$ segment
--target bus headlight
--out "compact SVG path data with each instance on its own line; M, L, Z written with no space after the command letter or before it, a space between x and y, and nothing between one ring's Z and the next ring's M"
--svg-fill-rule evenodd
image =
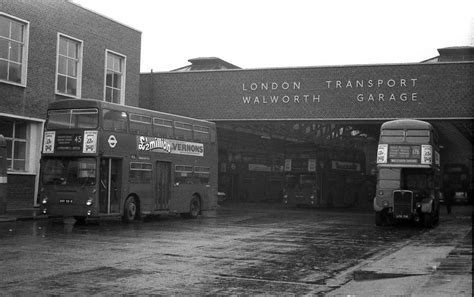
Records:
M314 198L314 195L311 195L310 198L312 200L314 200L315 196Z
M388 207L389 206L389 202L387 200L383 200L383 205L384 207Z
M47 204L48 199L49 198L45 196L42 200L42 203L43 205Z
M87 206L91 206L93 203L93 198L89 198L86 203Z

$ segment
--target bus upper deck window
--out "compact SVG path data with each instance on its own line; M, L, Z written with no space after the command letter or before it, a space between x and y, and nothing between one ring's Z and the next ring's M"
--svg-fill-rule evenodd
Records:
M114 110L104 109L103 112L103 127L105 130L121 132L126 132L127 130L128 117L126 112L118 111Z
M192 125L190 124L185 123L181 122L175 122L175 137L178 139L188 140L192 140L193 133L192 129Z
M210 128L206 127L200 126L195 125L193 128L194 128L194 140L204 142L210 142Z
M130 132L142 135L146 135L151 136L152 134L152 119L151 117L137 114L130 114Z
M163 119L159 118L154 118L153 121L153 132L154 136L163 137L167 137L172 138L174 137L173 128L173 122L170 120Z
M56 129L71 129L75 128L86 129L90 129L97 128L98 124L98 109L63 109L61 110L50 110L48 113L48 120L46 126L46 128L51 130Z
M402 130L384 130L382 131L381 132L380 139L380 143L396 143L403 142L405 138L405 132Z

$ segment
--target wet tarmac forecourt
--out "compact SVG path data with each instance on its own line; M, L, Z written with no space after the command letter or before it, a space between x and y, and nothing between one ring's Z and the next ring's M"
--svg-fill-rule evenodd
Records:
M396 289L381 286L373 292L369 290L375 280L405 283L423 278L425 286L430 286L431 277L453 275L446 261L456 250L460 251L458 272L463 269L472 278L472 265L463 263L472 259L472 242L456 248L457 242L463 242L472 229L471 222L472 206L465 206L463 214L442 215L440 224L432 229L407 226L375 227L373 213L369 211L326 209L285 209L279 205L226 203L215 212L198 218L186 220L176 216L161 216L126 225L118 220L101 220L99 224L92 222L85 225L69 226L51 219L0 222L0 294L24 296L41 295L116 295L120 294L143 295L235 295L244 294L295 295L397 293ZM422 295L432 289L419 284L413 291ZM405 286L400 292L407 294L409 289ZM449 279L440 277L440 281Z

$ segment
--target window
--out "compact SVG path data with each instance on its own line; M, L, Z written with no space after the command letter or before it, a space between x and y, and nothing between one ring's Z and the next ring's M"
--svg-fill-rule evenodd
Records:
M206 184L208 184L210 179L210 168L208 167L196 166L195 168L194 166L194 171L195 177L199 183Z
M380 142L385 143L399 143L404 141L405 139L405 134L404 130L383 130L382 132L381 130Z
M66 157L62 158L48 158L43 160L42 167L42 182L45 184L78 185L94 185L96 178L96 162L94 158L69 158Z
M210 142L210 129L207 127L199 126L195 125L194 128L194 140L202 142Z
M132 162L130 164L129 179L130 183L151 183L152 171L152 163Z
M3 81L16 84L26 85L27 53L27 47L29 23L25 21L9 16L0 12L0 81Z
M26 121L16 120L4 118L0 118L0 132L5 138L7 146L7 158L6 156L8 170L17 171L26 171L27 139L27 126L28 126Z
M152 134L152 121L151 117L135 114L130 114L130 132L138 134L151 136Z
M406 142L409 143L420 144L425 143L429 143L430 141L430 131L428 130L407 130L406 133Z
M96 129L98 125L98 109L64 109L62 110L50 110L48 113L48 120L46 126L47 129L72 129L76 128L87 129Z
M190 124L179 122L175 122L175 135L176 139L191 140L192 140L192 125Z
M193 168L192 166L182 165L176 165L175 168L175 183L192 184L193 182L192 177L193 179Z
M125 76L125 57L107 50L106 53L106 63L105 86L105 101L110 102L116 103L123 104L124 100Z
M127 132L128 117L126 112L116 111L115 110L103 109L103 127L105 130L121 132Z
M82 59L82 41L65 36L59 33L58 38L57 66L56 85L56 92L59 94L73 97L80 98L81 94Z
M158 118L154 118L153 121L154 126L153 129L154 136L161 137L173 138L173 128L172 121Z

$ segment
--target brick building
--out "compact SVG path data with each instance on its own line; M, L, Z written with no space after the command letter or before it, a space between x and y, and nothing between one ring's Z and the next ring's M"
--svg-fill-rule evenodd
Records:
M472 174L472 125L474 117L473 99L474 47L458 47L439 49L440 56L420 63L402 64L254 69L241 69L229 63L219 63L223 67L216 66L220 59L213 58L191 59L191 65L169 72L140 74L140 107L215 121L218 129L220 190L228 193L235 199L269 200L278 198L277 186L282 184L280 171L283 165L282 155L286 144L294 142L308 142L363 149L366 154L366 173L371 176L376 169L375 155L381 122L397 118L414 118L430 121L441 135L444 148L442 158L444 162L466 164ZM209 65L207 71L204 63Z
M91 98L138 106L141 32L65 0L40 0L18 1L0 0L0 131L7 139L8 185L7 208L31 207L35 202L38 184L39 162L43 127L47 104L53 101L80 98Z

